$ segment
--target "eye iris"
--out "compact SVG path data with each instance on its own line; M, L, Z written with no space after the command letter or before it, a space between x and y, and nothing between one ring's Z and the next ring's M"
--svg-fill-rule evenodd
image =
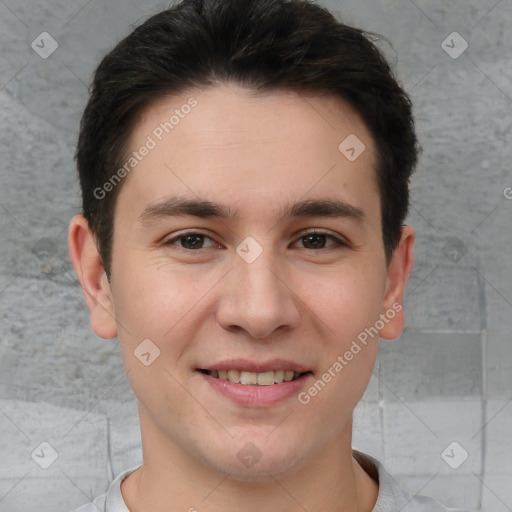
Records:
M316 245L320 243L323 247L325 244L326 235L322 235L312 234L304 237L303 238L304 243L305 247L310 248L316 249L321 248ZM314 247L309 246L311 241L314 246Z
M182 239L181 245L186 248L198 248L198 246L202 245L203 240L203 236L201 235L188 235L181 237L181 241Z

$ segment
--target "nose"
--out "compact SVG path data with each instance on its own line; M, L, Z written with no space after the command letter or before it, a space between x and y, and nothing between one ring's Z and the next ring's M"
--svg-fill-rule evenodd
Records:
M234 268L228 275L224 284L223 292L217 312L217 320L221 326L230 331L244 330L253 338L262 339L267 337L277 330L289 330L298 326L300 320L299 299L293 290L289 272L284 265L279 265L271 250L263 250L261 255L253 262L249 263L235 254Z

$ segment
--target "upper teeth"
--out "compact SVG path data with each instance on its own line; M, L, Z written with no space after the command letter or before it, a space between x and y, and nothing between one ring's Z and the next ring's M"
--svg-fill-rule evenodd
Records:
M232 382L247 385L271 385L275 383L282 383L283 381L288 382L299 376L300 374L293 371L270 371L258 373L234 370L224 371L226 370L221 370L217 371L211 371L210 373L213 377L217 377L224 380L228 380Z

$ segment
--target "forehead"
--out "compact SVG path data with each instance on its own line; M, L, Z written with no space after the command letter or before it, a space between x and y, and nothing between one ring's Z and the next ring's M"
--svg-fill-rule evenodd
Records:
M319 194L323 197L341 196L356 207L373 210L378 215L379 194L375 170L376 158L373 140L361 118L349 104L334 95L304 94L288 90L280 90L256 94L252 91L233 84L221 84L213 87L189 90L179 95L164 97L154 102L142 112L130 136L127 160L134 152L145 153L127 177L120 195L128 195L147 202L168 195L208 198L220 203L230 202L234 209L271 208L273 203L292 202ZM144 146L151 148L143 151Z

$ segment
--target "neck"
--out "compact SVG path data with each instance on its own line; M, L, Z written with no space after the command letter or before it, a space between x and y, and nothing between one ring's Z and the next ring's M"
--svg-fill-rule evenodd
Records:
M123 497L130 512L176 512L180 511L197 512L238 512L242 507L245 512L259 512L262 508L284 512L340 512L371 512L377 499L378 486L360 466L352 456L351 442L352 426L350 422L334 443L320 453L303 461L300 467L295 467L285 474L271 474L256 481L241 481L218 471L193 457L177 443L170 441L140 410L144 464L123 481L121 487Z

